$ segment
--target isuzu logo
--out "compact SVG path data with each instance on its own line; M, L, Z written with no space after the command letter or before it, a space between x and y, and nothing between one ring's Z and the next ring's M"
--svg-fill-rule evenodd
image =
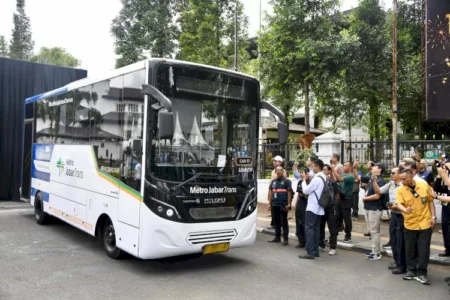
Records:
M226 202L226 198L208 198L204 199L204 204L222 204Z

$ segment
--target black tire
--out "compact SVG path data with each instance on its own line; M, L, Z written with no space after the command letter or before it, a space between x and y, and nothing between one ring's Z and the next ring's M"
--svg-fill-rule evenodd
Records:
M108 218L105 223L102 232L102 239L103 247L106 253L110 258L115 259L119 259L122 254L122 250L117 247L116 244L116 239L115 230L112 221Z
M44 206L42 198L41 193L37 193L35 197L34 203L35 215L36 222L40 225L44 225L49 222L48 221L50 217L49 216L44 210Z

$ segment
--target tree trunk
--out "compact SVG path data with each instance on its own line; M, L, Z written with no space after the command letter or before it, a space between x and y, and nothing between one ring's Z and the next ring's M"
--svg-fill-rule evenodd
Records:
M305 111L304 115L305 121L305 134L310 134L310 122L309 120L310 114L309 91L309 84L306 80L304 83L304 103Z

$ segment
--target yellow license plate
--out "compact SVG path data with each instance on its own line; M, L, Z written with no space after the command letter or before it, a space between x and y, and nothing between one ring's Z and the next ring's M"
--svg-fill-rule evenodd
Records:
M205 245L203 249L203 254L208 254L220 252L224 252L228 251L229 247L229 243L218 243L220 244L215 244Z

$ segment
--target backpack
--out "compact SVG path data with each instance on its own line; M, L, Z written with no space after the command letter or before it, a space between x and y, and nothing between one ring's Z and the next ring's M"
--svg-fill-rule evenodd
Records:
M317 176L324 182L324 184L323 190L319 198L316 193L317 192L313 192L318 200L318 203L321 207L326 208L330 206L330 205L334 203L334 197L335 189L332 182L327 178L325 181L321 176Z

